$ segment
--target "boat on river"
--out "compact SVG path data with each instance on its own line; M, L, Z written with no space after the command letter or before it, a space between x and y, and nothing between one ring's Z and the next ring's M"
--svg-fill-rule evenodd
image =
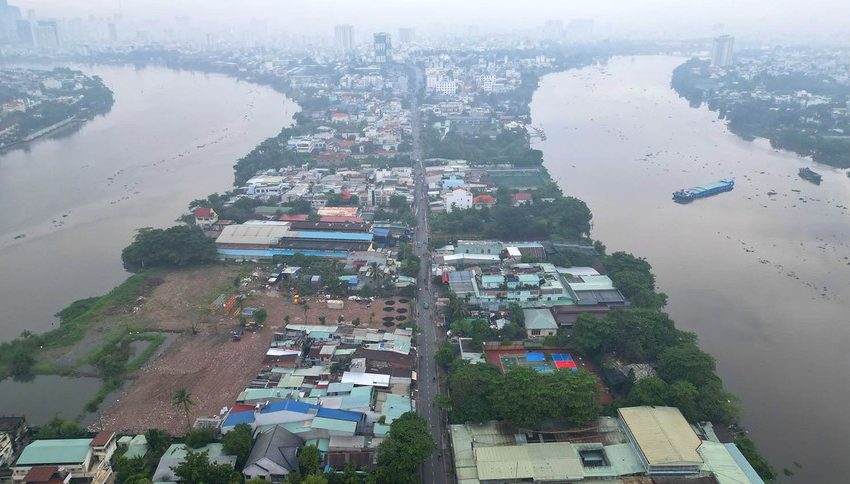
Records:
M822 175L814 171L807 167L799 168L798 175L802 178L806 180L819 185L822 181Z
M734 180L726 178L728 179L722 179L716 182L712 183L679 190L673 193L673 200L678 203L688 203L699 198L703 198L727 191L731 191L734 187Z

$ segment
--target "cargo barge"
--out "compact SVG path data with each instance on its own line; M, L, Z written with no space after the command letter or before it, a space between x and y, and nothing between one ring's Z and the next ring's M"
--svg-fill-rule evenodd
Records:
M723 179L713 183L680 190L673 193L673 200L678 203L688 203L699 198L703 198L734 189L734 180L730 179Z
M798 174L800 177L811 182L819 185L822 181L822 175L814 171L807 167L799 168Z

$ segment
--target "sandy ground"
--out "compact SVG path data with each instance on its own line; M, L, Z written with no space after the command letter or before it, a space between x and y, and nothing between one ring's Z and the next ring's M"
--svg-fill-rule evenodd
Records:
M232 405L238 395L254 377L261 365L263 356L273 338L273 329L267 326L263 331L256 333L246 333L240 342L232 342L229 333L188 335L182 335L166 353L147 367L139 371L129 388L101 418L105 430L120 432L142 432L150 428L160 428L174 435L185 433L186 419L182 407L178 408L171 403L172 397L177 390L185 387L191 394L195 404L190 410L190 418L218 415L222 407Z

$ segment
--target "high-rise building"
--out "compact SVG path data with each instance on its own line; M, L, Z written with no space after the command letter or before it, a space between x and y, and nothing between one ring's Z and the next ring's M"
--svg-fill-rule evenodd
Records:
M31 47L35 45L34 40L32 25L29 20L25 19L21 19L16 21L16 26L18 42L23 45Z
M354 29L353 25L344 24L340 25L336 25L334 31L335 45L338 50L345 52L350 51L354 49Z
M17 39L17 20L21 19L20 9L15 6L8 5L7 0L0 0L0 42L9 43L14 43Z
M385 64L392 61L392 55L391 34L384 32L374 33L374 46L375 62L379 64Z
M564 28L562 20L554 20L550 19L545 21L543 28L543 33L544 37L548 40L560 40L563 36Z
M60 47L60 42L57 22L54 20L38 20L35 29L35 36L38 48L42 50L54 50Z
M404 28L399 28L399 41L404 44L408 44L414 41L415 35L415 28L409 27Z
M108 37L110 42L117 42L118 40L118 36L117 27L115 23L113 22L109 22L107 26L108 32Z
M722 35L714 39L712 53L712 67L725 67L732 64L733 58L734 37L729 35Z
M593 35L594 27L594 20L587 18L578 18L574 19L571 19L564 29L564 33L567 40L573 42L584 43L589 41Z

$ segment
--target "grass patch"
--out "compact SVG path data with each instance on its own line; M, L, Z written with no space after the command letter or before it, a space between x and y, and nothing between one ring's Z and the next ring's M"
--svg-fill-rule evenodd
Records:
M44 350L67 347L81 340L91 324L110 312L118 312L122 309L129 309L148 286L152 276L159 272L156 270L147 270L131 276L104 296L82 299L74 302L56 314L60 321L60 327L37 335L24 330L21 336L11 341L0 344L0 379L10 376L23 377L37 372L41 374L53 373L57 368L49 362L37 361L37 356Z

